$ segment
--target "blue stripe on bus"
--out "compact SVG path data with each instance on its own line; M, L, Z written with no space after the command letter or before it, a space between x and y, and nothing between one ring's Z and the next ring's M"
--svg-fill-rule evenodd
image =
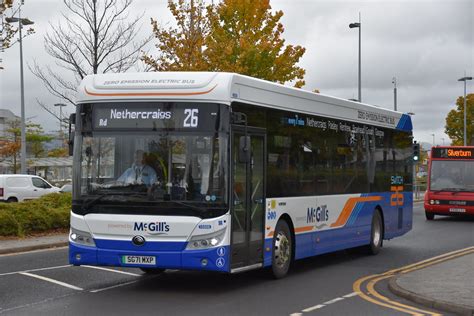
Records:
M345 226L338 228L297 234L295 237L295 259L299 259L359 246L366 245L370 242L371 224L374 208L379 204L383 211L385 231L384 238L386 240L402 235L411 230L412 214L412 192L401 192L404 196L404 204L402 208L403 216L402 227L398 227L399 206L390 206L390 198L393 192L386 192L384 193L361 194L362 197L378 195L383 197L382 201L370 202L359 202L355 207ZM271 266L272 258L272 237L265 239L265 250L270 249L270 251L265 251L264 258L264 266Z
M113 240L101 240L95 240L96 244L107 245L111 248L107 248L89 247L70 243L69 248L69 262L74 265L92 265L107 266L130 267L151 267L144 265L138 265L126 264L122 262L122 257L127 255L138 256L152 256L156 257L156 266L150 266L154 268L200 270L230 272L229 256L230 250L230 246L224 246L202 250L167 251L163 250L147 250L134 246L135 250L119 248L112 248L121 244ZM159 244L164 244L159 246L160 249L170 248L170 242L155 242L155 247ZM207 263L203 266L203 258Z

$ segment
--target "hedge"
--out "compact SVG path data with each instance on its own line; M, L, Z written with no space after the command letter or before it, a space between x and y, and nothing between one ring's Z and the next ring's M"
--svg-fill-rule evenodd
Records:
M69 220L72 197L70 193L52 193L44 196L38 199L16 203L0 203L0 236L18 236L23 237L35 233L39 233L59 229L64 229L69 227Z

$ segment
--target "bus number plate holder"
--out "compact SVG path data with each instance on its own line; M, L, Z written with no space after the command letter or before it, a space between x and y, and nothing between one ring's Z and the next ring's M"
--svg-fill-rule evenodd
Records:
M449 211L453 213L465 213L466 211L465 209L461 208L450 208Z
M129 255L126 255L122 256L122 263L125 264L145 265L150 265L155 266L156 264L156 257L154 256L143 256Z

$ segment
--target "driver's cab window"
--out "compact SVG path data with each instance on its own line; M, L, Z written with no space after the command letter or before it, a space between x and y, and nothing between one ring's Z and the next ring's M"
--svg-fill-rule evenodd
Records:
M32 178L32 182L35 187L40 188L47 189L51 188L51 186L43 180L39 178Z

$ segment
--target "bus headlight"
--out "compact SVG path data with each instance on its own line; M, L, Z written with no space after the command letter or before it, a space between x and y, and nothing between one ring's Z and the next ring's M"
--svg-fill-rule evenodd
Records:
M191 237L187 245L186 250L192 250L205 249L217 246L218 245L224 240L226 230L225 228L219 231L209 234Z
M91 234L90 233L71 228L69 238L72 243L80 244L82 245L94 247L96 246Z

